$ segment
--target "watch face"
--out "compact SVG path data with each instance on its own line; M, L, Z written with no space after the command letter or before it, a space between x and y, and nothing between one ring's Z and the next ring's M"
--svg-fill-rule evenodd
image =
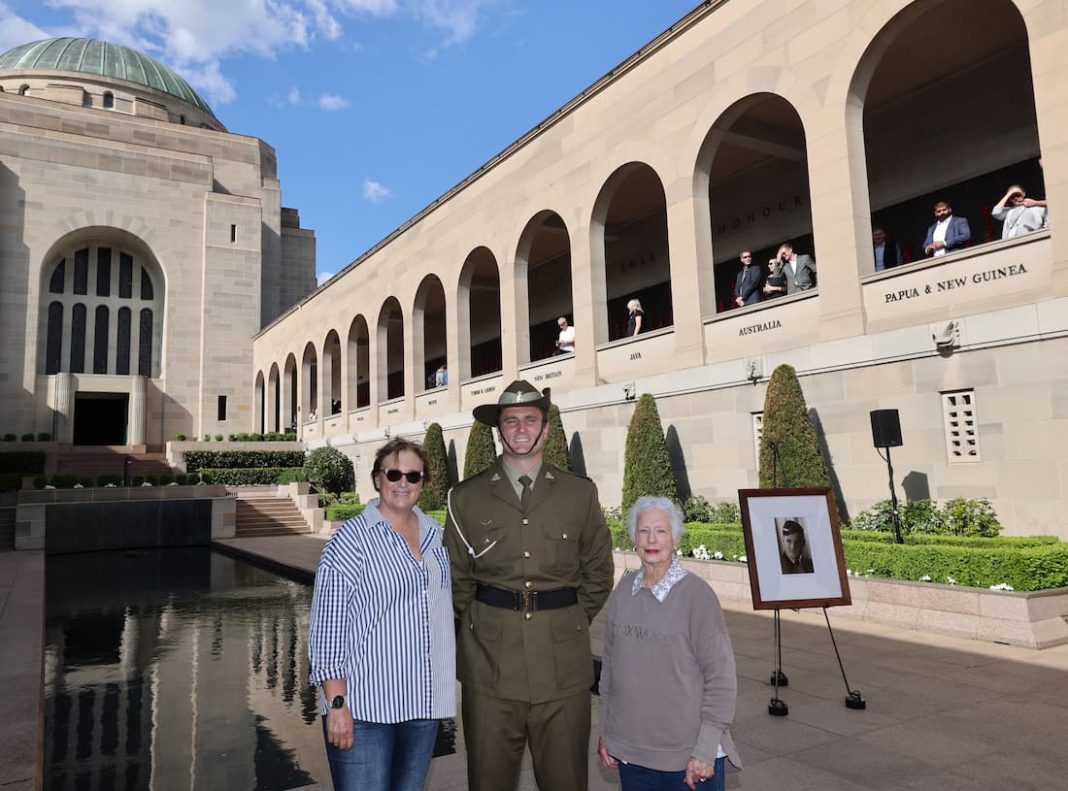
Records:
M345 699L344 696L338 695L332 699L330 704L331 708L335 709L339 709L343 707L345 703Z

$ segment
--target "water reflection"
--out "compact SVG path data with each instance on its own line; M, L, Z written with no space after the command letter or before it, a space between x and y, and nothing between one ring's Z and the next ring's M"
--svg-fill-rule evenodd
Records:
M53 556L48 559L46 618L46 788L55 791L70 789L288 789L328 780L315 689L308 684L306 637L311 588L202 548ZM438 754L451 751L452 722L439 738Z

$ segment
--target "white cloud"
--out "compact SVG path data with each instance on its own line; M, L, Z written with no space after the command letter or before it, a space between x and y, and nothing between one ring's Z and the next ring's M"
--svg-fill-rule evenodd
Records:
M365 177L362 183L362 193L365 200L372 203L378 203L391 195L392 191L384 185Z
M321 286L333 277L335 273L329 272L320 272L317 276L317 282L318 286Z
M70 13L61 30L46 31L14 13L5 2L0 2L0 51L23 43L61 33L97 37L129 46L157 57L177 70L214 102L225 103L236 98L237 88L225 75L219 61L230 55L244 53L270 58L287 49L311 49L319 40L335 41L344 37L342 19L404 17L445 36L430 52L464 43L477 33L492 15L506 9L515 0L44 0L49 7ZM324 109L338 109L337 97L322 96L316 104Z
M341 96L332 94L321 94L316 101L316 105L321 109L329 111L334 111L348 108L352 104L349 100Z
M286 98L288 103L291 105L298 106L301 104L301 94L299 88L295 86L292 86L289 91Z
M18 16L5 3L0 3L0 52L4 52L16 46L49 37L48 33L30 22Z

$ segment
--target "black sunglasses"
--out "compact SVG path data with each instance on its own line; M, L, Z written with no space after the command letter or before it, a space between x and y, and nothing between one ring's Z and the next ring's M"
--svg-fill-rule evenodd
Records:
M404 472L398 469L387 469L381 471L389 482L398 482L402 477L406 477L408 484L417 484L423 479L423 472L416 470Z

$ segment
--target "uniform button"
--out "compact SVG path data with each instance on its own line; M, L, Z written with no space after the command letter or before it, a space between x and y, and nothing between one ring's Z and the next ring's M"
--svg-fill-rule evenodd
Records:
M532 581L527 580L524 584L527 589L532 589L533 585Z
M524 615L525 620L529 620L528 621L532 619L532 613L527 612Z
M568 537L566 533L563 533L561 537L565 541Z
M524 525L528 525L529 524L529 520L527 518L523 518L522 520L522 524Z
M524 558L528 559L531 557L531 553L528 551L523 552Z

